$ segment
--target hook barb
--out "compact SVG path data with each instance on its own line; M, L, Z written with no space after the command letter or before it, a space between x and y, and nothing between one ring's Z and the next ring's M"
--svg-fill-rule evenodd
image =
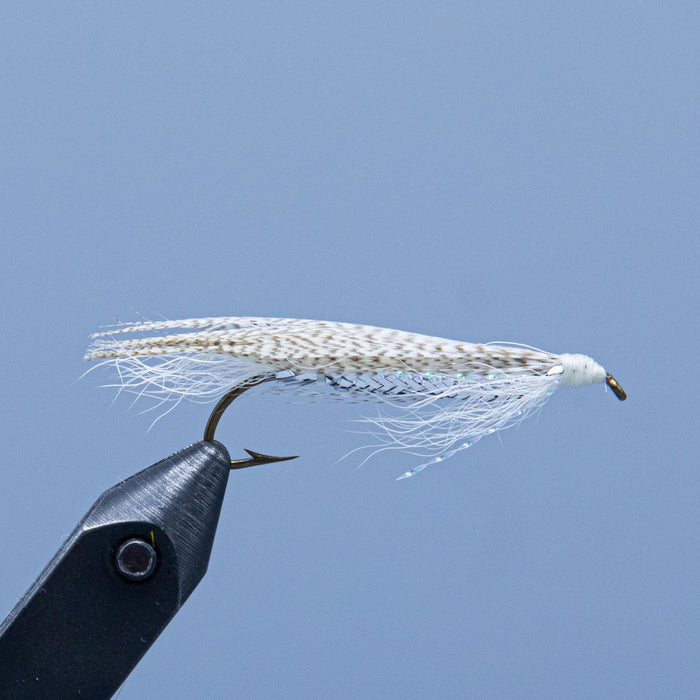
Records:
M222 397L216 405L210 415L205 428L203 440L209 442L213 441L220 418L228 407L234 400L248 389L268 381L275 379L275 375L257 375L244 384L234 388ZM296 459L298 456L272 456L247 449L245 451L249 454L250 458L231 461L231 469L238 469L265 464Z
M266 455L249 449L244 449L251 457L247 459L233 460L231 462L231 469L239 469L259 465L296 459L299 455L291 456L286 456L282 457Z

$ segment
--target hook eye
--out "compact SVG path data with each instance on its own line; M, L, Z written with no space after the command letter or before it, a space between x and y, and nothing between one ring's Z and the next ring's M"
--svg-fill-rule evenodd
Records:
M624 401L627 397L626 393L617 381L609 372L606 376L606 383L620 401Z

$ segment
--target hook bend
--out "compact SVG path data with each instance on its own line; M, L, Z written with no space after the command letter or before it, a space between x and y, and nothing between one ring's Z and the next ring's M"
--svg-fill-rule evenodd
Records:
M238 397L250 388L275 379L273 375L258 375L231 390L220 399L212 411L205 427L203 441L210 442L214 440L215 432L221 417L230 404ZM245 451L249 454L250 458L231 461L231 469L239 469L259 465L290 460L299 456L287 456L281 457L268 455L247 449Z

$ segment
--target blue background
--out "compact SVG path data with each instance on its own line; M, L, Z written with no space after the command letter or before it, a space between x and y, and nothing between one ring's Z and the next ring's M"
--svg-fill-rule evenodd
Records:
M217 435L237 458L245 447L301 459L232 474L208 575L122 688L121 700L146 697L645 698L700 696L700 478L697 430L699 384L693 349L698 347L700 10L697 3L203 3L71 3L5 3L0 11L2 260L3 391L0 508L0 609L8 612L103 489L199 438L210 407L183 405L148 431L152 417L98 385L110 377L94 373L79 381L88 334L114 319L240 315L304 317L367 323L469 341L512 340L559 352L589 353L616 375L631 397L622 405L600 387L560 390L537 417L407 481L394 481L416 458L388 453L363 466L340 457L363 441L348 431L365 406L338 404L289 405L253 397L230 408Z

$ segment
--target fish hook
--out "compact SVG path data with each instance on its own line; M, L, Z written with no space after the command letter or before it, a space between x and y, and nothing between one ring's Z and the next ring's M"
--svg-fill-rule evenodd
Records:
M264 375L258 375L245 382L245 384L235 387L223 396L216 405L210 415L205 428L203 440L209 442L213 441L216 429L221 417L230 404L239 396L252 387L274 379L274 376ZM285 461L297 458L299 456L288 456L282 457L266 455L249 449L245 449L251 458L231 461L231 469L237 469L276 462Z

